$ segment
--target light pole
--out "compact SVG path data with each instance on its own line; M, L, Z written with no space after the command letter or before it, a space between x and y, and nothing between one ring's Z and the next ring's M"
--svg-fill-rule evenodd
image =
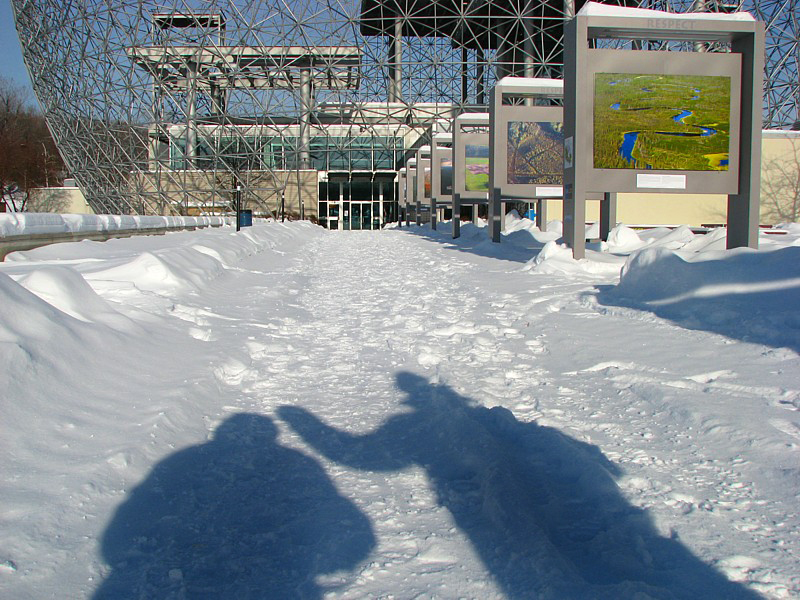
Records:
M236 219L236 231L239 232L241 227L240 220L241 222L241 185L236 185L236 199L235 203Z

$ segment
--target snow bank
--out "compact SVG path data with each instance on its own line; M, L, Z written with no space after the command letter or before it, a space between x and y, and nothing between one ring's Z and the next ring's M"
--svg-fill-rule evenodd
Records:
M800 424L797 351L800 227L764 239L764 250L717 250L725 235L696 236L686 229L616 230L607 244L588 244L586 258L575 262L568 248L526 219L514 219L501 245L487 242L485 225L465 224L460 241L420 226L379 232L329 232L307 223L266 223L235 233L229 228L58 245L12 254L0 267L0 447L5 452L0 481L0 597L22 599L48 597L259 597L266 590L334 599L386 597L548 598L798 597L797 575Z
M590 252L591 259L575 260L572 255L572 249L565 244L558 244L555 240L546 243L540 252L526 264L523 270L539 274L592 275L609 275L614 276L618 274L623 260L596 252Z
M692 298L734 297L776 292L767 298L772 300L766 308L775 309L800 306L800 248L793 247L767 252L760 252L749 249L737 249L728 251L691 254L660 248L646 249L633 254L623 268L617 293L628 298L656 305L669 305Z
M736 330L743 336L800 348L800 315L796 309L800 304L800 247L788 247L766 251L757 251L750 249L715 250L724 240L723 232L714 231L706 238L687 243L682 250L676 251L665 248L646 248L632 254L623 268L618 286L605 296L652 310L663 316L675 319L691 326L701 326L726 333Z
M115 329L129 331L135 329L134 323L114 309L96 293L88 283L75 270L65 266L51 265L43 265L22 275L16 282L55 308L69 316L87 323L102 323Z
M598 297L603 304L622 305L647 310L691 328L699 328L751 341L800 349L800 324L796 309L800 301L800 226L793 224L779 225L772 231L761 231L759 241L762 250L726 249L727 229L716 228L704 234L695 234L688 226L660 227L638 231L624 225L613 228L607 242L587 243L585 259L575 260L569 247L562 243L561 222L550 222L546 232L540 231L532 221L512 211L507 215L501 244L494 244L488 239L485 226L462 225L462 237L451 242L456 248L486 256L518 260L524 263L520 271L536 275L559 275L617 285L613 288L605 287ZM587 238L598 233L597 223L586 227ZM427 227L413 228L409 231L433 235ZM446 222L437 235L448 236Z

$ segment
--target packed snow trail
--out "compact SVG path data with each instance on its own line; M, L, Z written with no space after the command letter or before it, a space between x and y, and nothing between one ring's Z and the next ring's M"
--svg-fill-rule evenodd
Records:
M309 243L286 272L260 284L257 267L251 285L235 285L236 294L249 290L243 298L229 298L223 282L203 298L221 317L238 319L236 328L212 328L209 332L222 347L243 346L214 369L217 379L237 396L229 410L278 416L282 443L315 456L338 487L371 522L378 545L372 559L351 574L324 575L318 585L352 599L392 593L402 597L619 597L639 591L683 597L712 596L749 597L691 555L679 541L658 534L641 512L623 501L611 478L622 473L594 448L566 438L550 428L522 422L499 406L509 403L523 415L537 406L536 388L552 384L536 365L547 350L546 329L535 322L564 308L563 286L555 296L542 289L526 289L529 308L514 294L494 287L497 277L483 277L485 269L507 272L514 266L487 259L469 262L400 232L383 235L361 234L326 235ZM598 313L574 307L569 318L600 321ZM267 287L278 302L264 301ZM571 390L559 389L558 394L569 398ZM233 336L223 343L223 331Z
M135 369L117 367L114 349L98 357L97 373L74 393L90 396L92 385L109 385L99 420L107 437L98 468L81 458L89 472L62 477L51 498L27 509L31 518L41 511L63 512L60 525L76 539L55 543L46 561L31 558L45 540L9 546L9 571L0 582L18 598L37 598L35 583L59 596L58 580L72 597L129 598L721 598L790 597L800 591L797 573L800 520L796 512L798 432L797 355L789 350L745 343L702 331L688 330L644 312L601 302L603 289L614 277L530 273L519 254L452 246L445 235L424 230L338 233L273 225L276 237L271 249L242 260L199 289L166 293L128 288L101 274L84 273L105 298L126 302L123 312L147 331L119 339ZM61 435L74 447L92 448L80 425ZM152 254L142 262L142 273L166 277ZM87 401L79 418L86 429L98 419ZM29 465L18 451L22 474L43 451L33 448ZM125 399L116 405L123 418L114 419L113 388ZM6 585L23 574L34 587ZM97 353L100 343L87 338L86 348Z

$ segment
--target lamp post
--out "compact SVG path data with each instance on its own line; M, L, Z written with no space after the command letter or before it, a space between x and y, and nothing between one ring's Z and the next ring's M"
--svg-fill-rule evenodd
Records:
M236 198L235 202L236 220L236 231L239 232L241 227L240 220L241 222L241 185L236 185Z

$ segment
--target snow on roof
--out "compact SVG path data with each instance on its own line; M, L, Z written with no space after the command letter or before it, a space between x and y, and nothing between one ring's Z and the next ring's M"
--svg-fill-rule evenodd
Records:
M595 2L589 2L578 12L578 16L605 16L639 18L661 18L695 20L731 21L740 22L751 22L756 20L749 12L723 13L674 13L649 9L633 8L608 5Z

